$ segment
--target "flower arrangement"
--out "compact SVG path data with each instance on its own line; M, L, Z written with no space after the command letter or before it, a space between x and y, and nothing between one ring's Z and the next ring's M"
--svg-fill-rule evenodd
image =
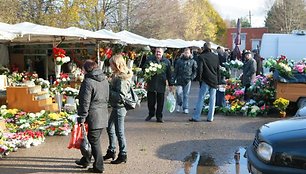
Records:
M306 65L303 63L297 63L294 67L293 69L299 73L305 73L306 71Z
M51 89L51 92L56 93L61 93L59 94L63 93L63 86L67 84L68 84L68 83L70 80L69 75L66 73L61 73L60 76L60 78L58 78L55 80Z
M230 71L228 71L225 67L221 66L219 66L219 69L222 77L225 77L226 79L230 78Z
M149 66L146 68L145 69L144 78L146 81L151 80L152 77L156 75L158 75L164 73L164 72L166 68L166 67L162 62L161 64L150 62Z
M38 85L40 85L42 89L49 88L50 86L50 82L47 80L42 79L44 78L39 78L35 80L35 84Z
M110 48L101 48L100 47L99 52L101 59L101 61L103 61L107 59L110 59L112 56L112 49Z
M37 78L38 80L38 74L34 72L35 73L29 72L23 72L19 73L17 72L13 72L8 78L10 79L12 83L23 83L27 81L30 81L34 82Z
M293 65L294 67L294 62L287 59L286 56L282 55L280 57L276 58L269 58L264 65L266 68L270 68L270 70L277 70L280 76L285 77L291 77L293 76L292 71Z
M292 75L292 68L287 64L281 62L276 65L276 69L278 70L280 75L284 77L292 77L293 73Z
M79 94L79 90L78 90L74 88L68 87L64 89L63 94L67 96L73 96L74 97L78 95Z
M250 92L252 97L256 102L260 102L262 101L266 104L271 105L275 97L275 90L274 81L271 75L261 76L263 75L258 75L253 82L248 91Z
M136 59L137 55L135 51L128 51L128 55L129 59L134 60Z
M243 62L237 59L236 60L232 60L229 62L224 63L224 66L230 69L242 69L243 65L244 65Z
M289 100L283 98L280 98L276 99L273 103L274 107L276 108L281 112L285 112L289 104Z
M64 49L55 47L52 49L54 58L56 65L61 65L70 61L70 57L69 57L65 55L66 53L66 51Z

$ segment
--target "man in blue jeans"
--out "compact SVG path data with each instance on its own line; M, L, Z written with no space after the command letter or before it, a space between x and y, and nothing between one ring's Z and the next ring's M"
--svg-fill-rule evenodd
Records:
M189 96L191 84L191 82L196 76L197 69L197 65L196 61L192 58L192 54L191 53L190 48L185 48L183 53L182 55L177 61L175 65L174 74L174 81L176 81L177 105L177 112L182 112L182 111L186 114L190 113L189 112Z
M189 121L194 122L199 122L202 110L204 104L204 100L207 93L208 91L210 96L209 101L209 110L208 114L207 119L208 122L212 122L214 120L214 116L216 97L216 90L218 86L219 82L219 60L217 55L212 52L211 48L211 44L207 41L204 45L202 54L199 56L198 69L200 85L200 88L195 112L192 117Z

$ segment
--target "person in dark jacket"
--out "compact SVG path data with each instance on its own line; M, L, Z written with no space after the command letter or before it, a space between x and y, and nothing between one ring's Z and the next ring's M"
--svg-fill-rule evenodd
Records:
M185 48L182 57L178 59L175 65L174 74L174 81L176 81L177 105L177 112L179 112L184 111L185 115L189 113L189 96L191 84L191 82L196 76L197 69L197 65L196 61L192 59L192 54L191 56L190 48Z
M195 112L192 117L189 121L196 122L200 121L201 112L203 107L205 96L208 91L210 96L209 101L209 110L208 114L207 119L208 122L212 122L214 118L215 103L216 97L216 90L219 83L219 60L217 55L212 52L211 48L211 44L207 41L204 45L203 52L200 56L199 59L198 70L200 82L200 88Z
M104 157L104 160L111 159L115 159L116 139L118 140L119 147L119 151L118 158L110 163L113 164L127 163L127 150L125 133L124 126L124 122L127 111L124 105L124 100L127 96L131 85L131 80L133 75L132 71L127 68L125 59L120 55L114 55L110 60L110 65L113 72L111 81L110 86L110 104L112 108L112 111L108 122L108 126L107 131L109 138L109 144L108 148L107 153Z
M78 116L77 120L80 124L84 123L88 123L88 134L87 136L92 149L92 155L94 158L93 168L89 168L89 171L95 173L103 173L104 169L103 158L101 150L101 143L100 139L103 128L107 127L108 115L109 84L107 80L102 71L103 70L98 69L98 65L94 61L90 60L86 60L83 67L85 71L85 77L81 85L79 95L79 99ZM87 157L83 156L80 160L74 161L79 165L85 167L89 166L92 157Z
M171 71L171 65L169 60L163 57L164 49L162 48L156 48L155 51L155 55L148 58L146 62L144 67L148 67L149 66L151 62L161 64L165 66L165 70L163 73L155 75L151 79L147 81L147 100L149 112L149 116L147 116L145 120L150 121L155 115L156 117L156 122L162 123L164 122L162 113L164 104L164 98L166 86L166 85L168 81L169 88L171 92L172 90L173 82L171 78L172 78ZM157 108L155 110L155 108L156 103L157 104Z
M245 61L243 67L242 83L245 88L244 95L244 100L247 101L249 100L248 88L251 86L251 82L254 81L254 80L256 76L257 65L256 62L252 56L251 52L250 51L246 51L245 54Z

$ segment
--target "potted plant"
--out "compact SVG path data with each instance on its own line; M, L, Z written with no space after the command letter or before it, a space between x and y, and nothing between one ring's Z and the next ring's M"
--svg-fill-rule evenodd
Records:
M289 104L289 100L283 98L280 98L276 99L273 103L274 107L278 109L281 117L285 117L286 115L286 110Z

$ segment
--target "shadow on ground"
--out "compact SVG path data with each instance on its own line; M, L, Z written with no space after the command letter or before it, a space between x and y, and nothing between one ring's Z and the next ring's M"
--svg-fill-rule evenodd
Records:
M12 174L23 173L84 173L85 168L84 170L78 167L77 168L74 162L75 159L71 158L62 158L40 157L15 157L8 156L2 159L6 161L6 164L0 164L1 172L2 173L8 173Z

